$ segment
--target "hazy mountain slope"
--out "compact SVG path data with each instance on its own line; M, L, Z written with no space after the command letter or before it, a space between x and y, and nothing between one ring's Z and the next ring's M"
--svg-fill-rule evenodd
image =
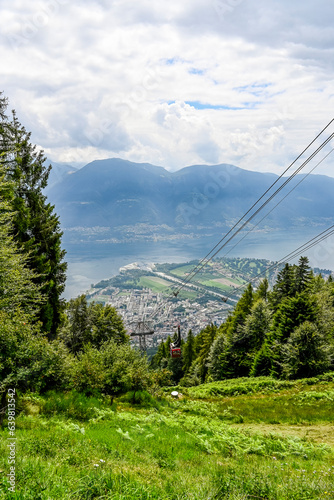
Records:
M190 166L172 173L161 167L143 163L139 164L119 159L108 159L94 161L63 179L48 190L49 201L56 204L56 209L64 227L84 227L101 226L112 228L139 224L156 225L166 224L175 232L190 230L199 226L217 228L228 227L249 209L253 204L277 178L275 174L246 171L233 166L224 164L212 166L200 165ZM266 226L284 228L297 224L324 223L333 219L333 208L332 195L334 188L334 179L326 176L310 175L281 205L272 212L265 222ZM298 176L268 208L272 208L302 177Z
M51 164L52 168L49 176L47 188L45 189L45 193L48 194L51 188L68 176L75 172L78 169L66 163L58 163L47 160L46 163L47 165Z

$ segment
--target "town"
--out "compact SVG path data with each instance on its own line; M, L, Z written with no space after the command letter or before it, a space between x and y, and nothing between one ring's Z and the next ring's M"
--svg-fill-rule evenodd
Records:
M97 301L112 305L122 317L127 331L131 337L132 345L148 350L155 348L170 335L172 337L179 323L181 328L181 336L185 340L190 328L195 336L209 324L220 325L226 318L240 296L248 282L261 274L265 275L268 267L272 266L272 262L261 259L224 258L215 260L202 267L194 283L187 283L187 278L199 261L194 261L184 264L145 264L136 262L120 268L118 275L98 283L88 291L87 296L90 301ZM277 273L277 269L267 273L270 283L274 280ZM260 279L256 279L253 283L255 287ZM225 293L230 298L225 303ZM179 289L177 296L172 292Z

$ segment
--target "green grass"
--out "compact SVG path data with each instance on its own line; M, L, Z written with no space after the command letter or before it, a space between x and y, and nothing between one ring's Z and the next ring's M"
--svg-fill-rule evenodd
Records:
M8 494L7 431L5 426L0 432L0 499L11 498L29 500L73 499L172 500L246 499L303 500L334 498L334 455L326 440L323 428L330 431L333 420L333 404L334 388L333 373L326 376L301 381L283 382L267 378L230 380L186 389L182 398L177 400L172 399L169 388L159 400L145 393L138 394L138 404L131 405L132 395L124 396L112 402L104 397L87 398L75 392L65 394L49 393L42 397L34 394L25 395L17 401L21 412L16 421L17 432L16 494ZM298 435L299 430L305 430L306 420L317 429L319 440ZM282 432L271 430L272 411L282 424ZM296 428L296 411L305 419Z
M231 289L231 286L229 286L225 284L219 283L219 282L212 279L213 280L201 280L200 278L199 282L203 285L207 287L214 288L226 291Z
M195 265L193 264L189 264L191 265L185 265L178 267L175 268L170 271L170 274L177 276L182 276L182 277L187 273L191 272L194 269Z
M139 283L142 286L151 289L151 290L156 292L160 292L164 291L171 286L171 283L161 278L157 277L147 277L145 276L140 278Z
M184 289L183 289L179 292L178 297L180 299L185 299L196 300L198 296L198 294L197 292Z

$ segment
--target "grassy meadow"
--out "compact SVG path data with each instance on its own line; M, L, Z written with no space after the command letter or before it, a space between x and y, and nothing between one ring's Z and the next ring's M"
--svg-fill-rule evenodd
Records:
M177 388L183 394L177 399L173 399L168 388L153 396L145 392L136 394L137 404L132 404L132 393L112 401L109 397L89 398L74 392L63 394L51 392L41 396L26 394L18 398L17 403L20 412L16 419L16 493L8 493L8 454L6 421L1 429L0 454L0 499L12 498L25 500L74 499L165 500L254 499L293 500L334 499L334 380L333 373L324 376L298 381L279 381L265 377L229 380L188 388Z

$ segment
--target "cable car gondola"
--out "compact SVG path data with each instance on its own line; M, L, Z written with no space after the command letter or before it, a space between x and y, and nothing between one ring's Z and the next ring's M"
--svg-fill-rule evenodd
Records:
M178 336L175 342L171 343L170 346L170 352L171 358L180 358L181 356L181 340L180 325L178 325Z

